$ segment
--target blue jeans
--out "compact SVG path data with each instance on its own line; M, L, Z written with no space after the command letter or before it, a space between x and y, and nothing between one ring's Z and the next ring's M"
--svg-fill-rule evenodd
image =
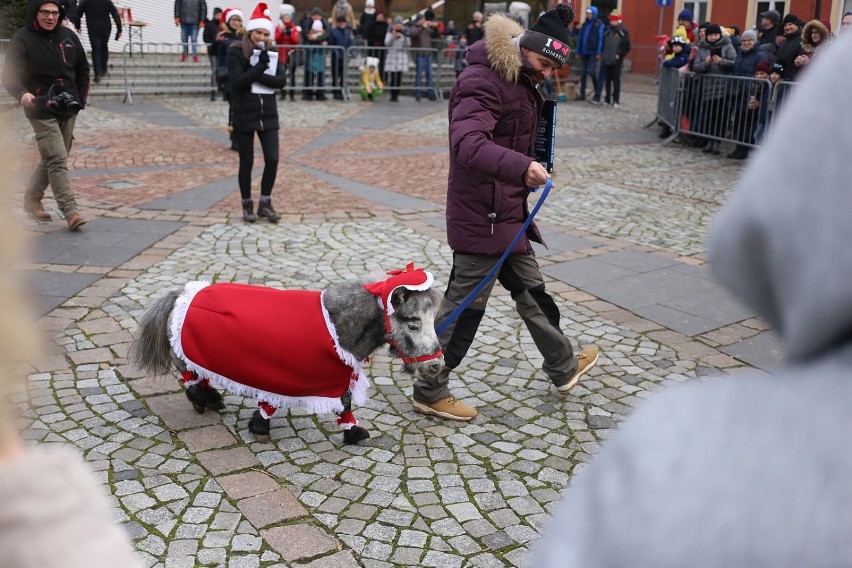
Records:
M198 56L198 51L197 40L199 29L198 23L190 24L180 23L181 31L181 42L184 44L182 50L183 55L186 56L188 52L188 46L187 44L191 39L193 51L193 56Z
M421 86L422 86L421 77L423 73L425 73L428 96L433 98L435 95L433 86L432 69L432 55L418 55L415 59L416 64L415 87L415 95L419 97L422 93Z

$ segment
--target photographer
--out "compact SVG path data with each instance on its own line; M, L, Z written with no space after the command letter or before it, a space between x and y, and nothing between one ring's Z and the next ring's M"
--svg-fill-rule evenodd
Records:
M84 107L89 91L89 65L78 37L71 29L61 25L65 16L63 4L41 0L33 0L28 9L28 24L16 32L10 41L3 72L3 84L10 95L20 102L33 128L41 159L27 186L24 199L24 211L39 221L50 221L52 216L43 209L42 200L49 183L59 207L71 230L76 230L85 223L79 212L68 174L67 159L70 150L77 112Z

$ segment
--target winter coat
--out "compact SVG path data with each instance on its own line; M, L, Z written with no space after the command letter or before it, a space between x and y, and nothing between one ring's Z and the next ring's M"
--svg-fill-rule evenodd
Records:
M89 35L110 35L111 31L111 18L115 23L118 34L122 32L122 26L118 11L112 0L82 0L82 2L78 5L75 18L72 22L79 30L83 16L86 15L86 24Z
M384 45L384 41L388 30L389 25L387 21L374 21L371 25L369 30L363 34L368 46L375 46L380 47Z
M847 251L852 238L849 202L849 172L845 163L851 139L847 126L852 120L852 57L852 38L841 35L837 45L820 56L827 59L811 69L775 123L760 152L756 153L708 236L708 257L715 279L776 330L785 362L769 373L733 372L712 381L690 381L652 394L612 434L584 470L574 477L537 547L530 568L669 567L720 567L779 568L848 566L852 555L852 453L842 449L852 447L852 383L849 371L852 365L852 257Z
M827 27L818 20L811 20L805 25L802 33L801 48L801 54L805 56L810 60L814 58L818 49L822 52L822 46L829 45L830 37ZM814 44L811 38L811 34L813 30L819 31L822 36L820 43Z
M305 71L314 74L324 73L327 49L312 49L308 48L306 54L306 64ZM322 46L323 42L328 43L329 35L326 31L324 31L311 39L310 34L304 34L303 39L305 43L310 46Z
M449 101L449 142L450 150L446 218L448 243L453 250L464 253L498 255L504 252L520 229L529 213L527 200L530 192L523 182L524 173L533 161L535 140L544 99L522 68L530 66L522 57L517 46L512 40L523 32L519 24L507 16L493 14L486 24L485 40L470 47L467 58L469 65L459 76L452 89ZM534 254L529 241L543 242L538 230L533 223L513 250L514 254Z
M680 54L675 54L669 59L665 60L662 64L663 67L667 67L680 69L681 68L688 64L688 58L691 47L689 44L685 45Z
M41 30L36 20L36 11L47 0L31 0L28 9L28 24L16 32L10 40L3 70L3 84L9 94L18 102L27 91L36 96L45 95L53 84L59 84L65 92L69 93L84 107L89 92L90 76L90 68L82 45L76 33L61 23L64 18L64 11L60 2L60 14L55 28L51 31ZM27 110L27 116L31 118L52 118L55 114L45 114Z
M580 55L598 55L602 53L603 45L603 39L605 28L604 23L597 19L598 13L597 7L591 6L593 16L592 20L586 20L582 25L577 45L577 53Z
M693 63L693 71L697 74L730 75L733 70L737 55L729 37L722 35L719 40L711 44L706 38L701 40L698 45L698 53ZM716 79L702 89L703 101L723 98L727 92L727 83L723 80ZM723 61L722 64L710 63L705 62L708 57L717 50Z
M278 47L279 61L282 65L288 64L290 54L294 48L281 47L290 45L297 46L300 41L299 32L294 23L291 22L287 25L279 24L275 29L274 39L275 43Z
M242 40L234 43L227 50L227 62L230 90L230 100L233 113L233 125L236 130L245 131L264 131L278 129L279 125L276 100L275 94L257 94L251 92L251 85L255 82L274 89L280 89L286 85L287 80L279 63L276 75L266 75L265 67L260 64L252 65L242 52Z
M747 51L743 50L739 52L736 58L732 74L735 76L753 78L756 66L758 62L768 60L768 56L757 47L753 47ZM737 101L744 104L748 97L749 90L752 83L749 81L741 81L737 80L733 84L729 94Z
M415 48L432 48L432 39L439 37L438 31L432 26L422 26L419 24L414 24L410 29L411 46ZM415 55L428 55L424 52L419 52Z
M180 20L180 23L190 25L198 25L206 20L207 12L206 0L175 0L174 7L174 17Z
M619 23L616 27L608 26L604 34L601 61L603 65L619 65L623 64L624 58L631 48L629 31Z
M408 72L410 63L409 54L406 48L410 47L410 38L404 34L400 34L400 38L395 38L390 30L385 34L385 45L389 48L386 56L384 68L386 72Z
M349 28L342 28L335 26L329 30L328 44L341 47L345 50L352 46L352 34ZM335 50L331 52L333 57L340 57L341 53Z
M786 81L794 81L799 68L795 66L794 61L802 52L802 35L801 28L789 36L785 36L786 38L779 47L777 61L784 66L784 75L783 79Z
M202 35L202 41L208 45L208 55L212 57L216 57L216 37L219 31L220 22L214 19L205 20L205 26Z

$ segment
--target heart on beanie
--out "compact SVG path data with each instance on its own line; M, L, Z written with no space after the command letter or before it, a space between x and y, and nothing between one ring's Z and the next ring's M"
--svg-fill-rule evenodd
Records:
M561 49L562 45L561 42L557 41L553 41L552 46L557 50Z

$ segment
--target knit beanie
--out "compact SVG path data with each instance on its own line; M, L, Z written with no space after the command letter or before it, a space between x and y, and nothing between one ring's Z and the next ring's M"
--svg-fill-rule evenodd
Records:
M690 10L688 9L683 9L679 14L677 19L680 20L685 20L691 22L692 22L692 14Z
M743 31L742 37L741 35L742 40L746 40L750 39L754 41L758 40L757 39L757 33L753 30L748 30L744 32Z
M772 67L768 60L762 60L758 61L755 67L755 72L760 72L760 71L764 72L768 74L772 68Z
M712 23L707 25L705 32L707 36L714 34L720 34L721 36L721 28L718 24L714 24Z
M545 56L557 62L561 65L567 62L570 51L568 44L569 40L568 26L574 19L575 15L572 7L567 4L558 4L556 9L546 12L539 18L537 22L520 36L520 46Z
M798 26L800 26L800 20L795 14L789 13L783 18L782 24L793 23Z

